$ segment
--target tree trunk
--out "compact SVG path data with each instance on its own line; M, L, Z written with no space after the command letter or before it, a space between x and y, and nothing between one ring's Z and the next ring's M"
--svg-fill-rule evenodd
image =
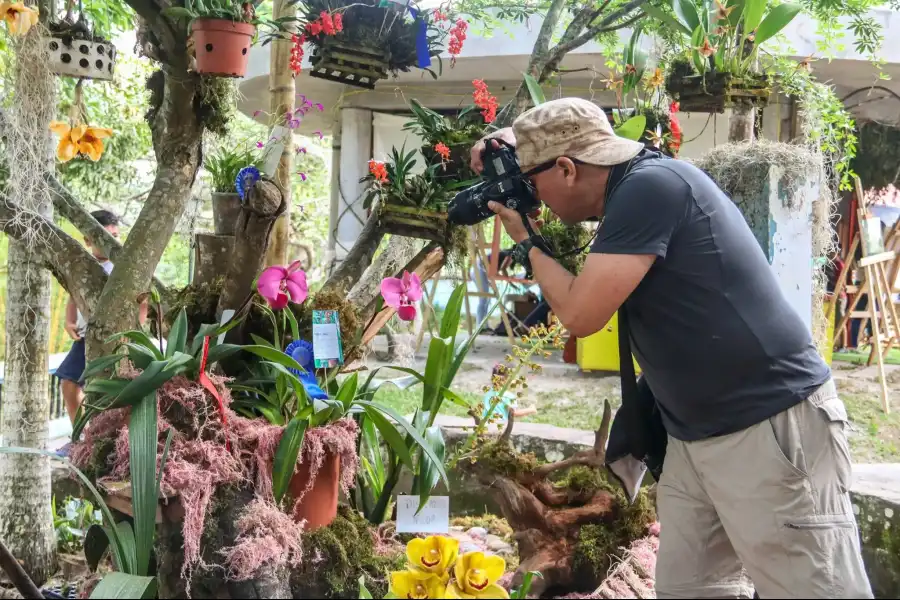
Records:
M203 127L197 114L196 100L200 91L200 77L172 67L166 67L161 102L151 126L158 166L155 181L134 227L127 238L119 255L118 262L111 274L89 323L86 339L88 360L108 350L105 340L117 333L135 327L137 322L138 297L147 291L151 278L163 252L174 231L188 201L195 178L201 162L201 146Z
M293 260L288 254L290 235L291 178L293 173L293 152L292 135L288 134L284 144L280 162L275 174L271 174L285 194L285 212L276 222L270 239L266 259L266 266L284 265ZM275 40L272 44L270 67L270 80L271 110L277 124L286 125L287 115L293 115L295 86L290 66L292 44L289 40ZM287 0L273 0L273 19L296 15L296 4Z
M46 449L49 433L49 388L48 355L50 308L50 274L44 267L37 237L26 237L21 240L10 239L7 265L6 356L0 422L0 434L4 445ZM11 125L7 141L10 170L8 189L17 205L48 219L52 219L52 202L43 178L53 167L53 153L48 125L55 113L56 84L44 61L39 30L35 29L15 43L14 90ZM42 585L56 569L56 543L51 511L51 472L49 460L43 457L0 454L0 536L34 582ZM39 8L43 20L50 12L50 3L42 2ZM33 164L20 164L24 151L33 158Z
M750 106L740 104L733 107L729 122L729 142L753 141L755 137L754 132L756 109Z

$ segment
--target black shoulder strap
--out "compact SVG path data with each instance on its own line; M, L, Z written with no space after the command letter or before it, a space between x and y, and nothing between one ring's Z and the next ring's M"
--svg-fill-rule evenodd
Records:
M618 339L620 363L620 374L623 404L630 402L636 403L638 391L630 343L630 334L627 311L624 302L618 310Z

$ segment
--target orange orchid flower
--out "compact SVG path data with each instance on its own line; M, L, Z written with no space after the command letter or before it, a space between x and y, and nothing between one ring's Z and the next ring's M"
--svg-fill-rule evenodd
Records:
M703 56L707 58L711 56L716 52L717 48L711 45L708 37L706 37L702 46L695 49Z
M39 14L37 9L27 6L22 2L15 2L5 1L0 3L0 18L5 21L11 34L16 35L25 35L38 22Z
M109 137L113 132L109 129L89 126L80 124L73 127L63 122L55 121L50 124L50 130L60 138L57 148L57 156L61 162L68 162L80 154L88 156L94 162L98 161L102 156L104 149L103 139Z

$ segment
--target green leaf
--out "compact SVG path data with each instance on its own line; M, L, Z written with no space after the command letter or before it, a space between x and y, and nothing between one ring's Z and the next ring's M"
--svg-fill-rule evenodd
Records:
M96 378L89 382L84 389L84 394L99 394L105 396L114 396L118 394L129 384L130 380L124 379L102 379Z
M112 547L114 562L118 570L130 574L136 574L137 553L133 529L131 523L127 521L120 521L104 527L111 540L116 536L119 541L118 546L114 545Z
M436 412L442 399L441 392L444 386L444 376L449 367L452 356L451 338L433 337L430 342L426 362L424 378L424 386L422 402L422 410Z
M184 352L186 348L187 338L187 327L188 327L186 310L183 306L172 326L169 333L166 346L166 352L165 356L168 358L173 356L177 352Z
M107 599L151 599L156 597L157 582L155 577L138 576L115 571L106 574L91 593L90 598Z
M161 485L161 481L164 474L164 469L166 464L174 433L174 428L170 427L167 431L166 440L164 446L163 452L160 458L159 468L156 480L156 492L158 498Z
M362 436L360 452L362 456L370 464L370 477L369 486L372 493L375 497L379 496L384 485L386 475L380 446L377 432L374 425L373 421L364 414L360 419L361 423L360 425Z
M241 351L244 348L240 345L223 343L224 344L218 344L210 348L207 361L207 366L211 365Z
M471 404L466 400L462 397L448 388L444 387L442 390L442 394L444 398L463 408L467 409L471 408Z
M143 370L152 362L156 360L163 360L163 358L157 349L153 350L149 349L141 344L131 342L124 345L126 346L129 359L136 368Z
M678 20L687 28L692 31L701 26L701 22L695 2L695 0L673 0L673 9Z
M346 378L342 383L335 397L336 400L342 403L344 411L349 410L356 396L358 385L358 373L354 372L351 376Z
M623 94L627 94L634 89L643 76L646 67L647 59L647 53L640 46L640 41L642 34L642 25L635 26L629 41L626 45L623 54L623 61L626 66L630 66L634 68L634 72L627 72L623 77Z
M440 460L430 446L409 422L392 408L372 402L364 401L358 403L368 408L373 408L387 415L405 431L407 435L413 439L423 450L426 457L435 464L435 466L445 484L449 487L449 481L442 460ZM367 414L372 415L367 409Z
M434 466L435 463L423 460L424 451L420 451L419 464L420 473L416 479L417 489L414 493L420 496L419 512L425 506L431 494L439 479L438 471ZM434 425L425 430L424 441L429 444L431 449L440 460L442 465L446 457L446 446L445 441L439 426Z
M294 473L308 424L307 420L296 417L290 421L286 427L276 452L273 464L273 494L276 502L280 502L287 491L292 477Z
M459 325L467 286L463 284L455 288L447 302L442 319L440 329L440 337L445 338L450 338L452 344L459 329Z
M521 586L512 593L510 597L515 600L523 600L527 598L531 589L533 578L536 577L543 579L542 573L535 571L528 571L525 575Z
M707 70L707 60L695 49L703 46L706 39L706 35L702 28L698 26L694 31L691 41L692 48L691 53L692 60L696 69L699 74L704 74Z
M745 8L745 0L730 0L726 3L726 7L733 7L733 10L729 13L728 20L730 27L737 27L738 24L743 16Z
M255 334L251 333L250 336L256 343L258 345L269 348L278 349L271 343L273 342L268 341L261 337Z
M759 46L782 31L797 15L801 9L801 5L790 3L783 3L771 9L756 29L754 43Z
M620 137L636 141L643 135L646 128L646 115L635 115L630 118L620 126L614 129L614 132Z
M364 405L365 414L372 422L377 429L381 436L398 457L402 463L408 467L410 471L414 471L414 466L411 454L404 438L393 423L392 423L374 407Z
M533 104L537 106L546 102L544 93L539 83L532 75L525 73L524 78L525 83L530 95Z
M123 354L113 354L111 355L103 356L88 362L82 374L82 380L86 380L106 371L118 364L126 356Z
M104 341L107 343L124 338L146 348L152 352L157 360L163 360L164 357L152 340L145 332L135 330L115 334Z
M744 37L755 31L759 26L766 11L768 0L745 0L745 5L743 13L743 19Z
M194 358L186 354L180 353L165 361L154 361L136 378L130 381L126 387L119 393L109 408L118 408L135 404L139 400L155 391L164 383L174 377L185 372Z
M358 598L362 600L371 599L373 598L371 594L366 587L365 582L365 577L364 575L359 578L358 582L359 586L358 594Z
M83 545L86 562L91 571L96 571L99 564L110 544L109 538L103 526L98 524L94 524L90 526L85 534Z
M137 554L136 559L136 575L145 575L149 572L150 554L154 544L156 511L158 504L157 477L157 446L158 442L156 393L151 393L132 406L128 428L132 501L134 514L134 530Z
M690 37L692 31L688 26L662 9L658 7L647 4L645 4L640 7L647 15L654 18L675 31L678 31Z
M245 345L242 349L258 356L272 362L276 363L289 369L294 369L304 373L303 367L292 358L283 352L275 348L263 345Z
M286 316L291 330L292 340L296 341L300 339L299 326L296 317L290 307L286 307L283 312Z

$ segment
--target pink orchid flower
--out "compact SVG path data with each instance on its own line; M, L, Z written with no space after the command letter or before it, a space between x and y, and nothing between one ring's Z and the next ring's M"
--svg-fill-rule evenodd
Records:
M301 261L296 261L287 267L275 266L265 269L259 277L257 284L257 288L261 296L265 298L272 309L277 310L285 309L289 300L294 303L300 304L308 297L308 286L305 272L299 268Z
M414 320L417 312L415 303L421 299L423 293L420 277L415 273L411 274L405 271L402 278L386 278L381 281L381 293L386 305L397 310L397 314L401 320L408 321Z

